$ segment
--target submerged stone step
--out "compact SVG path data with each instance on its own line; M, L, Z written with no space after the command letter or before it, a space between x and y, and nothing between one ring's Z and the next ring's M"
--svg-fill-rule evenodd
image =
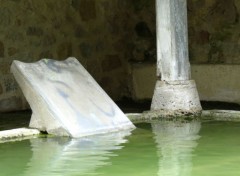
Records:
M14 60L11 66L11 70L14 76L21 88L33 112L29 126L32 128L36 128L42 131L46 131L50 134L61 136L81 137L95 134L134 128L134 126L131 122L111 99L97 83L93 78L79 62L76 58L71 57L63 61L59 61L48 59L43 59L35 63L25 63Z

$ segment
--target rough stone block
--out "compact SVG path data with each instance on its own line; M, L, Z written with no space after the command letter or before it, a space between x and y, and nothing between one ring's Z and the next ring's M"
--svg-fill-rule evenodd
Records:
M125 129L134 128L134 126L124 114L83 67L75 58L69 58L62 62L49 59L42 59L41 61L34 63L24 63L19 61L15 61L12 63L11 70L20 86L33 111L30 123L30 127L31 127L46 131L51 134L62 136L78 137L100 133L105 133Z
M196 115L200 113L202 109L199 99L199 98L195 82L194 80L187 80L183 81L172 81L168 82L164 81L157 81L155 88L151 106L151 110L156 110L170 113L168 114L176 115L191 114Z

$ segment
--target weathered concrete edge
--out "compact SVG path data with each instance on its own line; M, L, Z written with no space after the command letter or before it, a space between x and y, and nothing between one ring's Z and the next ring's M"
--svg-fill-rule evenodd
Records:
M240 111L226 110L203 110L201 114L199 114L198 119L202 120L203 121L227 121L240 122ZM126 114L129 119L134 123L139 123L154 120L165 120L163 119L172 120L178 120L176 119L185 120L190 120L194 119L194 117L188 116L186 115L179 118L174 118L168 114L162 114L157 116L156 114L149 112L151 111L145 111L147 112L139 113L130 113Z
M0 143L8 142L12 141L23 140L21 139L31 138L40 134L41 132L39 130L35 129L21 128L16 128L18 129L14 129L8 130L0 131Z
M201 119L206 120L224 121L227 121L240 122L240 111L226 110L205 110L207 111L203 111L201 115Z
M25 139L33 138L34 137L38 137L41 133L40 131L36 129L22 128L17 128L19 129L14 129L10 130L0 131L0 143L15 141L19 141ZM227 121L240 122L240 111L222 110L204 110L200 116L199 116L201 120L206 121ZM169 118L168 114L162 114L158 116L151 116L150 110L142 113L128 113L126 114L129 119L134 123L139 123L153 120L166 119L178 119L176 118ZM187 120L185 118L189 116L186 116L181 119Z

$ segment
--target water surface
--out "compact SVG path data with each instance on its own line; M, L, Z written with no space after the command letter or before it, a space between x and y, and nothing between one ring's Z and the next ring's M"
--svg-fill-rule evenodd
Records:
M51 176L69 176L75 175L78 176L98 175L105 176L151 176L181 176L224 175L233 176L240 175L240 169L239 165L240 161L240 123L234 122L206 122L202 123L193 121L189 123L171 122L155 122L138 124L136 130L89 137L78 139L51 137L36 138L16 142L0 143L0 156L1 162L0 164L1 176L17 175L24 176L44 176L42 175Z

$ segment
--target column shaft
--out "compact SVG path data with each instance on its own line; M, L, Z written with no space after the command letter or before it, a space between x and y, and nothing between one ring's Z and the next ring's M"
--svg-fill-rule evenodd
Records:
M187 20L187 15L186 0L156 0L157 24L157 73L159 77L161 73L161 80L165 81L188 80L190 79L190 68L188 52L188 43Z

